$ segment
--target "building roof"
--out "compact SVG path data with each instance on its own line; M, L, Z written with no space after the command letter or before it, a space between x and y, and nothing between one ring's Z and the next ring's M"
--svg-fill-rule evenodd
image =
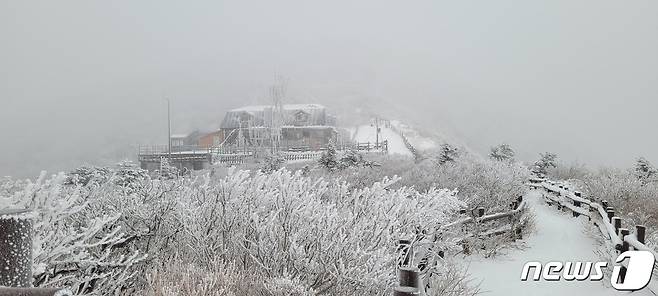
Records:
M221 128L225 129L240 128L240 122L244 120L248 121L251 127L268 127L272 126L274 110L274 106L270 105L256 105L254 106L247 106L234 109L227 112L221 124ZM286 104L281 107L284 110L283 125L296 125L295 116L301 111L309 115L304 125L308 125L323 126L327 124L327 118L326 109L323 105L317 104Z
M282 106L284 110L297 110L318 109L325 109L325 106L318 104L285 104ZM273 108L273 105L251 105L233 109L228 112L236 111L237 112L241 111L252 112L262 112L269 108Z

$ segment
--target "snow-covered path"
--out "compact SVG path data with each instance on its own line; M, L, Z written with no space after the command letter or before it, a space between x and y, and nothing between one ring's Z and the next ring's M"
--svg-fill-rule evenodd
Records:
M381 127L381 131L379 135L379 141L388 140L388 144L389 154L398 154L408 156L412 156L411 152L405 145L403 139L399 135L389 128ZM354 137L354 141L363 143L365 142L376 143L376 128L372 126L368 125L359 126Z
M481 289L484 295L565 295L584 296L593 295L600 296L629 294L617 291L610 287L609 281L605 287L605 278L603 282L581 281L560 281L556 282L544 281L520 281L521 270L527 261L538 261L544 263L551 261L586 261L595 262L600 261L594 251L597 245L596 241L584 232L587 217L573 218L570 213L563 213L547 206L543 201L540 191L532 191L525 196L535 217L535 232L526 241L527 248L520 250L508 250L507 254L491 259L476 257L470 262L469 271L477 283L481 281ZM649 291L644 290L632 293L636 296L652 295Z

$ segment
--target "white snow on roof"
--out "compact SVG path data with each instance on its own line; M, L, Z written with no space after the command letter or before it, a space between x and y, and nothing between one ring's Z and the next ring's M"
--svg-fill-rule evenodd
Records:
M321 109L326 107L319 104L284 104L282 109L289 110L312 109ZM263 111L268 108L273 108L273 105L253 105L251 106L245 106L238 108L233 109L229 111L237 111L254 112Z
M229 111L240 111L253 112L262 111L267 108L272 106L264 105L254 105L250 106L245 106L238 108L236 108Z

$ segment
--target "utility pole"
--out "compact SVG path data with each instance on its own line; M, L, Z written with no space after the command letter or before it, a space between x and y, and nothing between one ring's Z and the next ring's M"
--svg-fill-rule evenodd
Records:
M167 104L167 112L168 130L168 155L170 161L171 159L171 127L170 100L169 98L166 98Z
M375 148L378 149L379 145L379 132L380 134L379 120L378 116L375 116L375 120L376 134L376 141Z

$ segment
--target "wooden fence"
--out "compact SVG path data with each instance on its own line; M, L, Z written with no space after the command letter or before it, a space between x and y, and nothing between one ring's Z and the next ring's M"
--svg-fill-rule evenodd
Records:
M444 233L455 227L461 227L465 230L467 225L471 225L469 234L457 240L466 251L467 246L462 243L467 239L474 237L488 237L505 234L509 234L514 239L521 238L522 226L519 222L522 215L526 209L526 201L520 196L509 203L510 211L486 214L486 210L482 207L469 211L461 209L459 215L470 215L438 227L433 234L423 235L427 237L431 237L431 241L418 241L417 238L411 239L399 239L397 249L398 256L397 267L398 285L393 290L393 295L398 296L426 295L427 291L431 289L429 285L431 275L426 272L436 261L445 256L445 251L441 250L436 251L432 249L431 245L441 239ZM507 218L506 225L483 232L483 223L495 221Z
M404 144L407 148L412 154L413 155L416 162L420 162L424 157L423 156L411 143L403 132L393 125L390 125L390 128L402 138Z
M0 212L0 260L3 264L0 270L0 296L9 295L40 296L66 296L71 294L68 290L53 288L32 288L32 253L33 221L34 217L33 213L27 210L4 210Z
M228 165L238 165L250 162L263 157L264 153L271 150L261 148L257 149L250 149L242 151L227 149L221 150L212 150L213 162L222 163ZM306 150L302 148L296 149L291 148L289 149L279 151L280 155L287 161L318 160L326 150L326 148L318 150ZM388 141L385 140L379 143L366 142L360 143L355 143L352 145L348 145L337 147L337 151L344 151L352 149L360 152L383 153L387 153L388 149Z
M609 206L608 202L604 200L599 203L587 198L583 197L581 192L574 190L567 185L548 180L535 178L530 180L530 187L537 190L545 190L543 196L547 204L552 205L556 205L559 210L566 211L571 211L573 217L586 216L594 225L598 227L604 237L619 254L632 249L646 251L653 253L654 257L658 260L658 253L653 249L647 246L645 242L646 227L642 225L634 225L635 232L631 234L631 230L623 227L623 222L621 218L615 215L615 211L614 207ZM653 293L658 295L658 285L654 280L646 287ZM622 263L621 272L622 281L627 267L627 263ZM614 263L616 258L612 258Z

